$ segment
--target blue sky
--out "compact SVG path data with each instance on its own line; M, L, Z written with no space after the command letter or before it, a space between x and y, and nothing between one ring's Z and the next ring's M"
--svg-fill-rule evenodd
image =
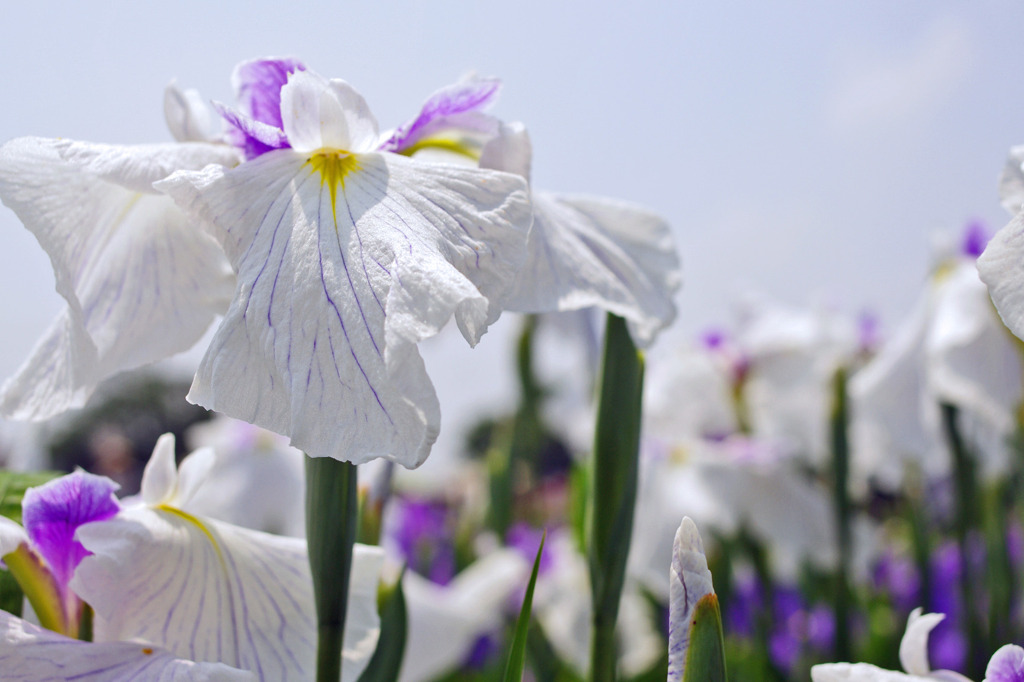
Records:
M27 134L116 143L169 141L162 117L162 89L171 78L216 100L231 101L230 72L239 60L266 55L296 55L325 76L345 78L364 94L384 128L412 115L427 94L470 70L502 77L506 86L495 113L527 123L534 143L534 183L537 188L614 196L644 204L665 215L675 230L686 276L675 337L688 337L706 326L728 322L738 295L755 289L795 305L825 300L852 314L868 308L880 313L884 330L891 330L909 310L926 273L931 236L979 217L996 229L1006 221L996 194L996 179L1010 145L1024 142L1024 92L1017 77L1024 53L1019 34L1024 5L1003 0L981 3L902 1L741 3L737 2L568 2L471 3L438 1L355 3L178 2L20 3L6 7L0 71L5 106L0 107L0 140ZM11 375L60 306L46 257L10 211L0 208L0 315L0 376ZM504 347L485 338L472 362L487 365ZM497 377L489 388L497 395L508 382ZM445 378L435 371L445 411Z

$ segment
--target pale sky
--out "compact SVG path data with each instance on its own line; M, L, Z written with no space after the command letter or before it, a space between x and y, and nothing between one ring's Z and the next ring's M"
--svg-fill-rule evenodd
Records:
M170 141L161 113L163 87L173 78L213 99L231 102L230 74L236 62L260 56L296 55L324 76L344 78L360 90L385 129L413 116L425 96L470 70L501 77L506 85L495 114L526 122L534 144L534 186L544 190L594 193L639 202L663 214L673 226L685 268L679 320L662 344L729 321L738 295L754 289L794 305L826 301L853 315L866 308L879 312L884 330L891 331L912 306L926 273L931 235L980 217L995 229L1008 220L999 207L995 184L1009 146L1024 142L1024 92L1017 73L1024 60L1024 4L1003 0L980 3L872 0L853 3L639 2L560 2L533 0L511 4L426 1L383 3L304 3L297 9L280 2L77 3L42 2L5 4L0 60L0 140L30 134L119 144ZM46 257L12 212L0 207L0 316L0 378L15 370L61 306ZM458 405L496 403L509 382L506 369L481 383L479 396L466 391L465 371L503 361L501 333L492 333L454 373L428 354L428 366L438 385L447 430Z

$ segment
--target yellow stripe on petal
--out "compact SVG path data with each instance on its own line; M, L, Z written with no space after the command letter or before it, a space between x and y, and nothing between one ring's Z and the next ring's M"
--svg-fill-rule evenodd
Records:
M218 541L204 523L196 517L184 511L177 508L165 505L159 505L156 509L178 517L194 525L203 533L210 542L222 563L223 563L223 556Z
M336 216L336 199L338 187L344 187L344 181L346 176L360 167L356 155L341 151L315 153L307 163L311 166L314 172L318 172L321 177L321 186L327 185L330 193L332 209Z

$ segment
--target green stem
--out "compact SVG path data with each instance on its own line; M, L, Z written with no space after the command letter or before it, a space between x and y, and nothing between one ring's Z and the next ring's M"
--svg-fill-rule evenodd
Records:
M593 621L591 660L591 679L595 682L613 682L616 677L617 650L615 630L630 542L637 489L638 462L643 376L643 358L634 345L623 319L609 313L607 318L594 443L590 525L589 563L592 593Z
M835 661L851 661L850 623L851 599L849 568L852 560L851 503L848 487L849 471L848 412L847 402L846 375L845 369L839 369L834 378L834 390L831 420L832 467L834 514L838 551L838 564L836 572L836 586L833 603L836 627L835 636Z
M337 682L341 677L342 654L354 541L357 533L358 501L356 465L328 458L316 458L306 457L306 522L309 553L318 623L317 682Z
M957 503L956 532L961 557L960 590L961 603L968 643L967 674L975 678L984 671L981 659L981 635L976 610L977 599L976 586L980 583L975 580L971 542L972 534L978 523L976 504L978 497L978 488L975 478L974 462L962 438L959 427L959 409L954 405L943 403L941 409L943 428L953 461Z

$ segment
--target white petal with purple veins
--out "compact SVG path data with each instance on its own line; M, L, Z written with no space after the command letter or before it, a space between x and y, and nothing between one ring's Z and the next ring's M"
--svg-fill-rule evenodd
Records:
M172 507L126 509L116 519L81 527L77 537L94 555L81 562L71 587L96 609L96 641L139 639L155 643L186 659L224 663L256 673L261 680L304 680L313 678L316 646L316 624L311 581L305 543L198 518ZM345 635L343 681L355 680L372 654L379 631L374 590L382 559L379 549L357 546L353 564L352 592Z
M211 161L234 159L234 153L220 146L195 144L140 147L121 147L22 137L0 147L0 197L35 235L53 263L58 291L69 303L17 375L5 385L1 402L5 415L41 420L85 401L98 382L114 373L160 359L189 348L227 305L233 284L232 272L217 244L207 235L189 223L169 198L158 195L149 185L177 168L199 167Z
M65 682L72 679L81 682L244 682L258 679L251 673L217 663L196 663L178 658L165 650L134 642L90 643L67 638L0 611L0 669L6 682Z
M473 344L500 312L502 299L521 261L529 212L522 179L503 173L423 164L393 154L303 154L279 149L231 170L212 167L201 173L178 173L159 185L190 212L212 226L239 274L239 291L201 364L188 399L291 437L293 445L313 456L330 456L359 463L381 456L413 468L424 460L439 428L439 406L414 344L438 331L453 315L466 338Z

